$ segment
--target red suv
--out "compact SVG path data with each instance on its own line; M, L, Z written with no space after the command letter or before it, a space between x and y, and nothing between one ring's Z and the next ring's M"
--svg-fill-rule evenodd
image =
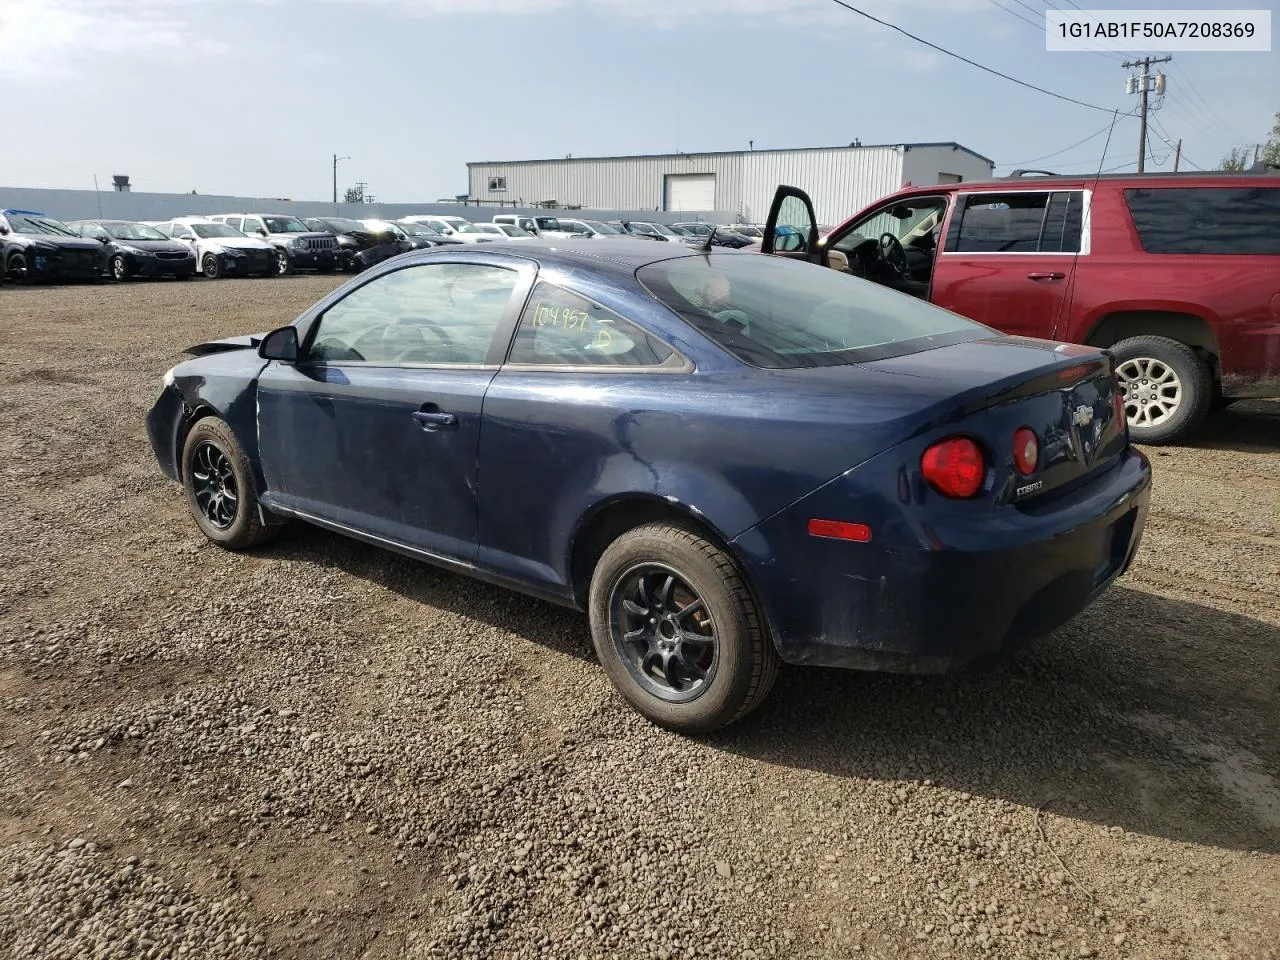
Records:
M1004 180L906 188L881 200L820 238L809 196L795 187L779 187L766 226L761 252L804 258L893 287L1010 334L1083 343L1108 348L1116 355L1132 435L1137 442L1166 443L1186 436L1212 406L1244 397L1280 397L1280 177L1265 173L1076 177L1018 173Z

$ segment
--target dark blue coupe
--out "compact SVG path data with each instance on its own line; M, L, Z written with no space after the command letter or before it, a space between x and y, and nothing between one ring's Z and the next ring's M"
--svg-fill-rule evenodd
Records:
M793 260L620 239L602 246L524 241L406 253L341 286L294 322L269 334L205 343L167 374L147 427L162 470L184 486L195 521L210 540L234 550L258 544L293 517L588 612L596 653L617 689L644 715L675 730L705 732L740 718L765 698L781 662L931 672L1003 652L1072 618L1128 567L1138 547L1150 500L1150 463L1130 445L1110 354L1093 348L1010 337L876 284Z

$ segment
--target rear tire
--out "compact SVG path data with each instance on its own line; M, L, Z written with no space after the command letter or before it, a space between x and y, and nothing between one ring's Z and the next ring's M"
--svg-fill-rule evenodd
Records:
M1139 336L1120 341L1111 348L1117 360L1117 372L1124 388L1130 435L1135 442L1156 445L1179 442L1198 426L1208 412L1214 393L1213 377L1207 363L1187 345L1167 337Z
M183 448L182 465L182 481L191 513L202 533L212 542L229 550L243 550L267 541L277 533L277 525L264 523L254 486L250 464L229 426L222 419L207 417L198 421L190 431Z
M222 264L219 258L213 253L207 253L202 260L202 272L206 278L212 280L221 278L222 274Z
M588 604L594 648L612 684L637 711L660 726L686 734L705 734L740 719L764 701L776 678L780 662L756 605L732 558L693 530L674 524L647 524L624 533L603 552L592 577Z

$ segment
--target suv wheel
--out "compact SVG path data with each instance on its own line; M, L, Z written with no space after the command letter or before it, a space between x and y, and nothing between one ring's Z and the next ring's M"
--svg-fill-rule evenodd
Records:
M1117 374L1125 394L1125 403L1131 437L1137 442L1151 444L1171 443L1182 439L1201 422L1208 411L1214 394L1212 374L1204 360L1185 344L1170 338L1155 336L1141 336L1120 341L1111 348L1117 360Z

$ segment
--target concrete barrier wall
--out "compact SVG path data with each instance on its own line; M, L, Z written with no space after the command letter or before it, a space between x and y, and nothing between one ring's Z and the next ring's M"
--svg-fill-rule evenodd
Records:
M301 217L322 216L392 219L414 215L454 215L476 222L490 221L497 213L519 213L599 219L631 219L663 222L702 221L731 224L737 217L724 211L682 212L595 210L563 210L465 205L457 203L356 204L208 195L0 187L0 208L16 208L37 211L62 220L97 218L161 221L179 216L253 212L290 214Z

